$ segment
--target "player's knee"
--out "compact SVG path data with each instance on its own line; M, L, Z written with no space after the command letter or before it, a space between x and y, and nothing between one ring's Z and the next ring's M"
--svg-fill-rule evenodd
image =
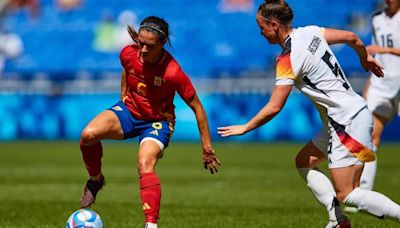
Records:
M353 190L348 190L350 191L338 191L336 192L336 196L338 200L340 203L344 203L344 202L347 197L351 192Z
M139 175L142 174L147 173L154 172L154 167L156 162L152 159L145 157L143 157L138 159L138 171Z
M380 135L374 134L372 136L372 142L374 146L379 147L380 143L381 139L380 141Z
M304 158L302 158L302 157L299 152L296 156L295 161L296 168L307 168L304 164Z
M89 127L87 127L82 131L81 138L81 144L86 145L90 145L94 144L98 141L95 130Z
M313 157L309 156L305 156L304 153L298 153L295 159L295 162L296 168L311 168L313 167L315 162L313 161Z

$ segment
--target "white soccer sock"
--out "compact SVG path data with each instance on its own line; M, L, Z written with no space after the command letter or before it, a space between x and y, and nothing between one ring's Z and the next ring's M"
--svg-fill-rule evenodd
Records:
M360 188L367 190L373 190L376 173L377 167L377 160L373 161L364 163L364 167L360 180Z
M145 227L146 228L157 228L157 224L148 222L146 222Z
M345 198L344 203L356 206L360 210L368 212L373 215L380 217L388 217L396 219L400 222L400 206L384 195L380 193L359 188L356 188Z
M323 172L318 169L303 168L299 168L298 170L300 174L306 181L309 188L320 203L325 206L329 215L329 221L336 221L343 216L339 203L336 198L336 193L331 182L327 176Z

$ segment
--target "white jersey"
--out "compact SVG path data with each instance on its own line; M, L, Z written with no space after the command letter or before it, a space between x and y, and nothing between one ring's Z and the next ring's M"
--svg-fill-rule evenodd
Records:
M371 78L371 90L376 90L382 97L391 98L395 97L398 93L400 89L400 57L392 54L376 54L375 57L383 66L384 78L378 78L373 75ZM400 49L400 12L397 12L393 17L389 17L384 11L382 11L375 14L372 18L372 24L373 38L372 43L382 47L386 47Z
M322 28L315 26L308 26L294 29L286 40L284 50L277 60L277 66L276 85L289 85L293 84L304 94L309 97L317 108L324 122L330 119L342 125L348 125L356 114L366 106L364 99L359 95L353 91L340 66L324 37Z

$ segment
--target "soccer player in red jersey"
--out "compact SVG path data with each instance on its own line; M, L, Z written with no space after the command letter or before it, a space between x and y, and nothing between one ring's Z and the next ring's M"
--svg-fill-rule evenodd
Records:
M196 117L202 144L204 167L212 173L216 172L220 163L215 154L211 144L208 123L205 111L188 76L184 73L175 59L164 49L164 45L169 41L169 34L168 23L160 17L150 16L143 20L137 33L133 30L128 29L136 44L126 46L121 52L120 58L123 68L121 80L121 101L98 115L83 130L81 137L80 146L84 162L89 173L89 179L85 186L81 201L81 208L89 207L95 200L97 192L104 186L104 177L101 171L102 148L101 139L125 139L135 137L139 137L138 161L138 172L140 180L140 192L145 218L146 228L157 227L157 221L159 217L159 212L161 193L160 181L155 171L155 166L158 160L163 156L163 152L168 145L174 129L175 117L173 99L176 91L193 111Z

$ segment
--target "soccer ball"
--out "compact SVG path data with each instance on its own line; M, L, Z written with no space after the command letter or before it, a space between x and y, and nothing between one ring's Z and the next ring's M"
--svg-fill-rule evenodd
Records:
M72 213L70 217L68 219L66 224L66 228L103 228L103 224L99 215L95 212L89 209L81 209Z

